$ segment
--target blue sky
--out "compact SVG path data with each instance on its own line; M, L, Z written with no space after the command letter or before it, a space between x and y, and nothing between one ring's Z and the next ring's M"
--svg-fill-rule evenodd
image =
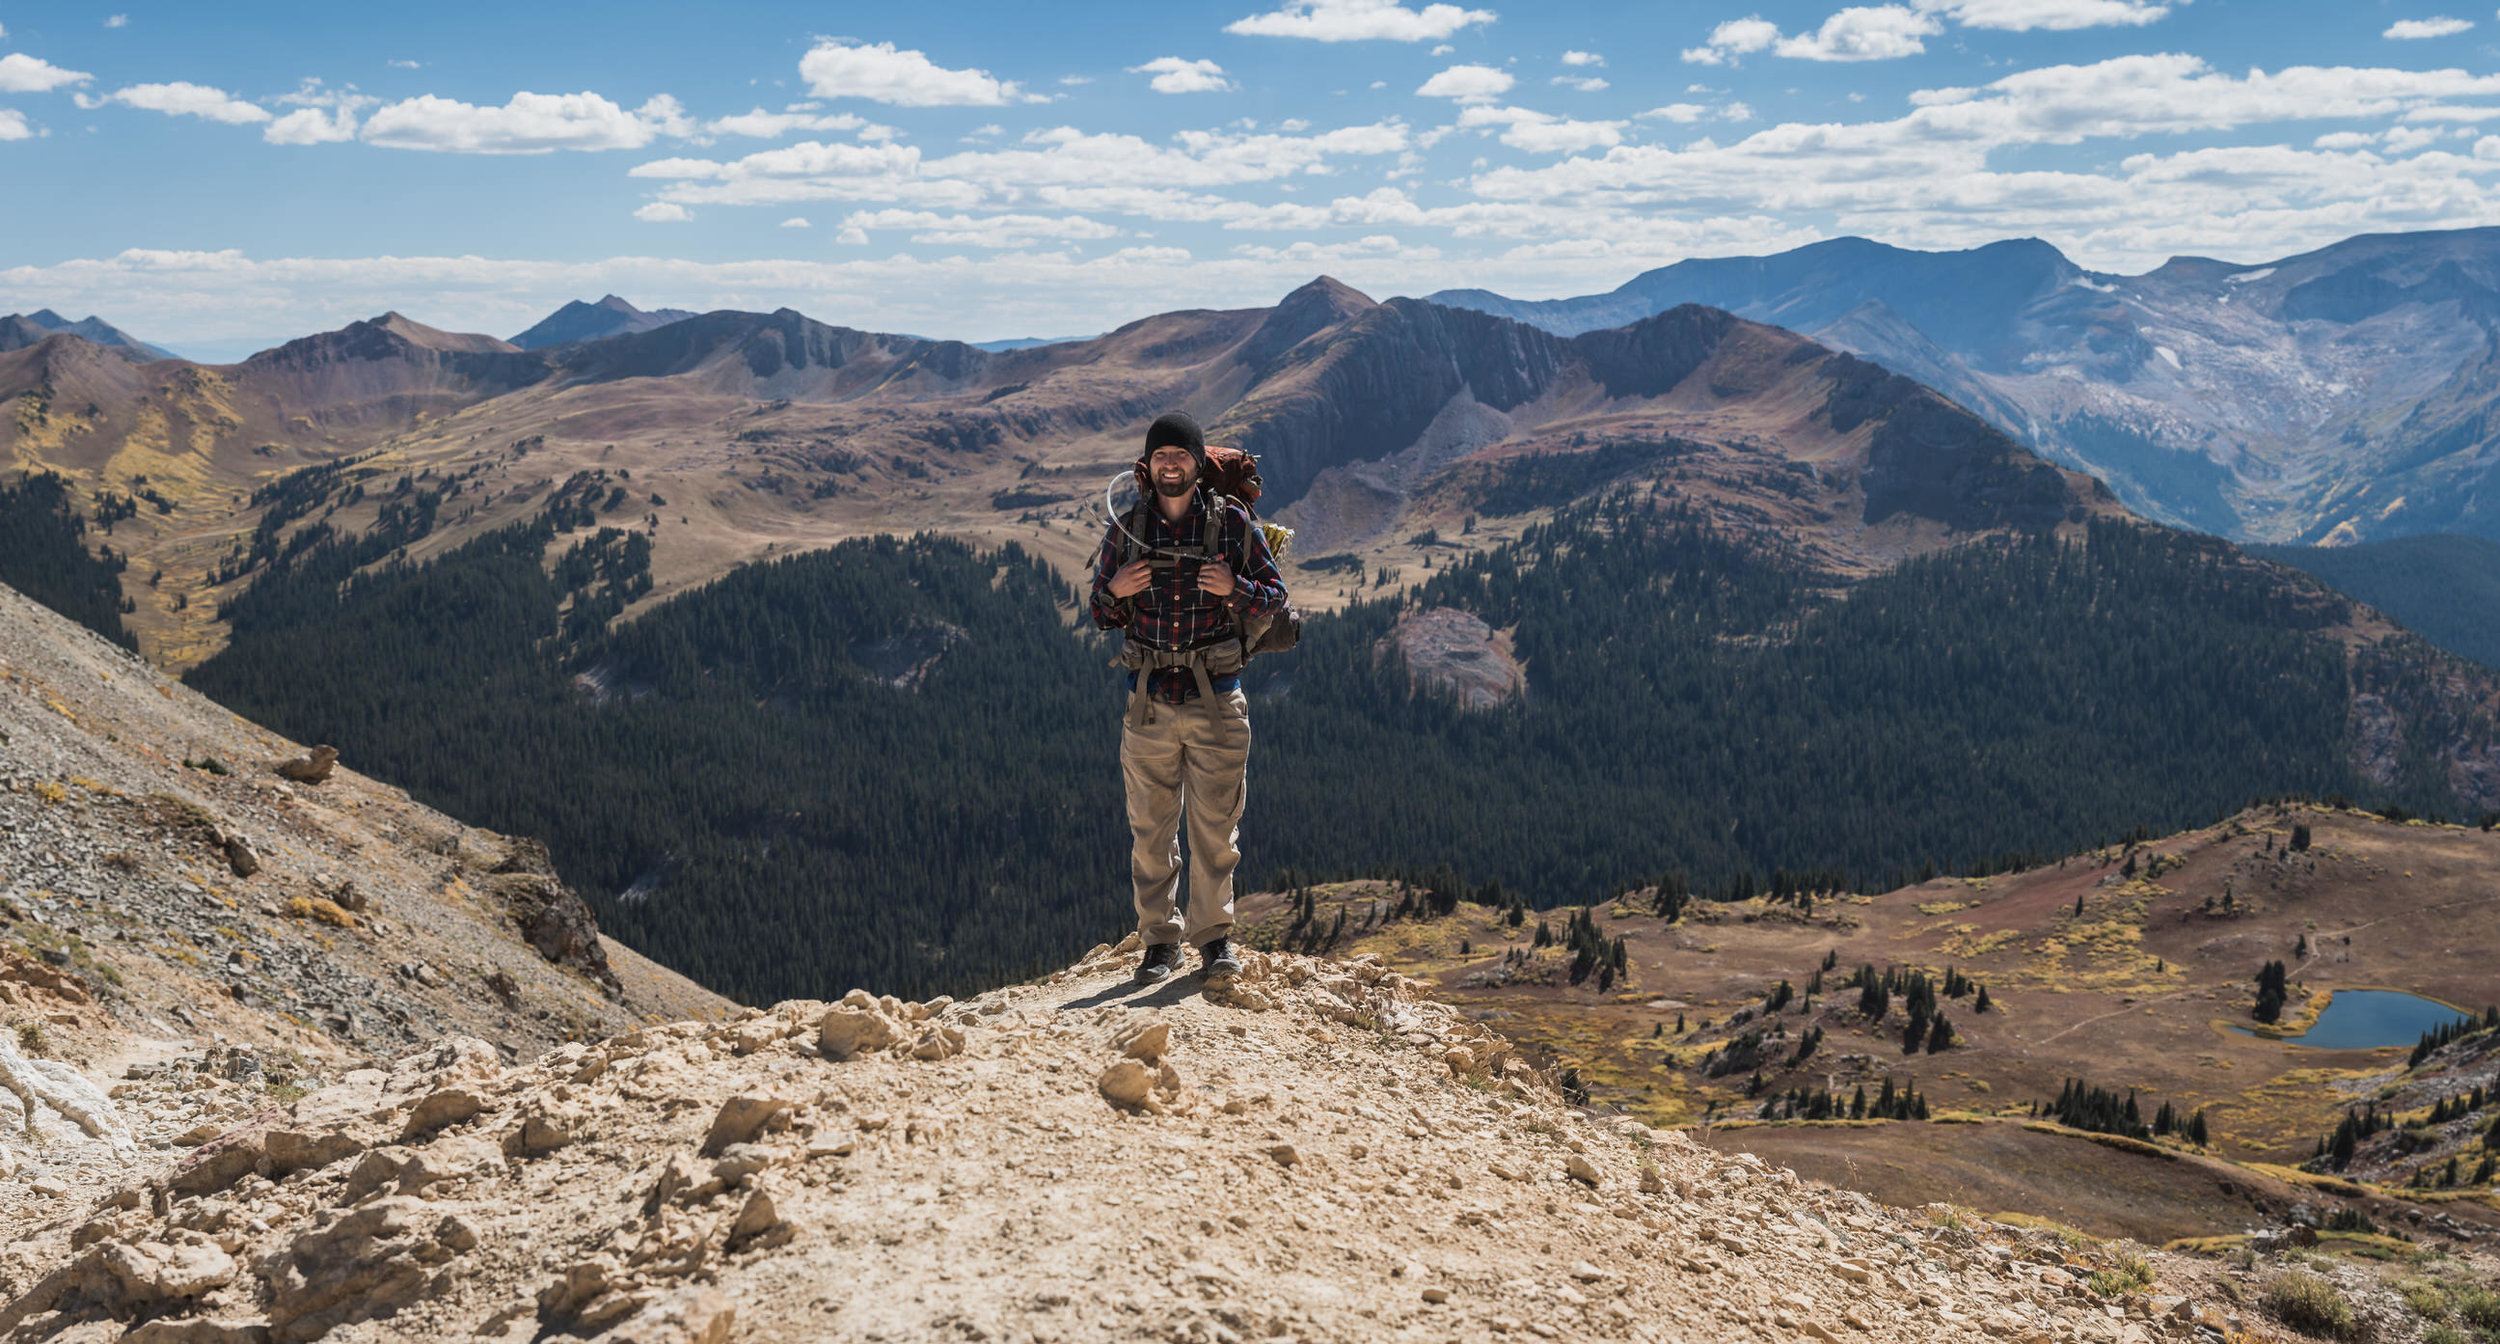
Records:
M440 326L510 335L566 299L615 291L645 306L796 308L829 322L971 339L1088 333L1172 307L1260 305L1323 271L1380 296L1474 284L1528 297L1590 292L1683 257L1761 253L1850 232L1929 249L2036 234L2093 268L2134 272L2180 252L2265 260L2361 232L2500 224L2500 12L2479 4L2207 0L1897 0L1599 6L1398 0L1232 0L1220 4L662 5L13 4L0 0L0 312L44 306L105 319L186 353L218 358L392 308Z

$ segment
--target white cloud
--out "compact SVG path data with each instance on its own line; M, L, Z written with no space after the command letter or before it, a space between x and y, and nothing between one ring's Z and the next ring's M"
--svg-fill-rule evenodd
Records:
M2104 26L2145 26L2167 16L2171 4L2155 0L1914 0L1920 11L1941 14L1966 27L2017 32L2036 30L2065 31ZM2181 5L2190 0L2172 0Z
M108 94L102 101L173 115L187 115L227 124L253 124L270 121L272 114L256 104L236 98L216 88L183 82L133 85Z
M1429 50L1428 56L1437 57L1453 54L1456 50L1454 46L1446 43L1438 43Z
M1097 240L1120 236L1119 228L1081 216L1052 217L1018 214L985 216L941 215L930 212L889 209L853 212L842 221L846 231L891 230L907 232L911 242L923 245L996 249L1023 247L1040 240L1072 241Z
M1532 153L1571 153L1621 144L1625 121L1573 121L1523 108L1476 105L1463 108L1457 121L1460 128L1482 130L1502 126L1499 138L1503 144Z
M1497 15L1490 10L1468 9L1446 3L1428 3L1419 10L1407 8L1396 0L1288 0L1276 11L1245 17L1227 25L1224 31L1235 35L1291 37L1331 42L1364 40L1439 41L1471 25L1495 23Z
M920 50L899 50L891 41L865 46L824 40L801 58L799 69L814 97L858 97L900 106L993 106L1038 99L1023 93L1018 84L993 78L986 70L939 67Z
M1754 15L1717 24L1703 46L1684 50L1680 58L1689 63L1712 65L1726 64L1734 57L1766 50L1781 39L1777 24Z
M804 229L813 227L811 221L803 216L794 216L782 220L778 226L787 229Z
M692 214L682 206L667 202L652 202L638 208L632 213L637 220L654 223L686 222L692 220Z
M1305 240L1280 248L1257 245L1242 245L1232 249L1236 255L1253 260L1288 263L1306 267L1337 267L1346 263L1392 257L1408 261L1430 261L1439 259L1442 254L1436 247L1403 245L1394 235L1366 235L1351 243L1324 244Z
M849 113L825 114L810 109L796 109L775 113L756 108L747 113L718 118L703 123L703 132L712 135L731 135L749 138L774 139L796 130L839 132L861 131L875 124Z
M1155 75L1149 86L1156 92L1167 94L1232 91L1235 87L1224 75L1222 68L1213 60L1193 60L1167 55L1127 69L1128 73L1149 73Z
M87 73L55 67L44 60L19 53L0 56L0 93L32 93L45 92L68 85L86 83L93 77Z
M282 96L275 101L299 109L279 116L264 128L263 139L272 144L297 145L349 142L357 138L358 114L382 100L363 94L352 87L331 90L319 79L306 78L295 92Z
M548 95L522 91L500 107L480 106L428 94L378 108L362 127L361 138L368 143L400 149L477 154L529 154L565 150L591 151L641 148L662 134L685 135L694 129L675 99L659 95L632 112L594 92Z
M1507 72L1494 67L1472 64L1450 66L1432 76L1416 90L1417 95L1450 98L1463 103L1487 102L1509 91L1515 84L1515 78Z
M1943 27L1932 15L1897 4L1846 7L1828 16L1818 29L1784 37L1773 23L1755 16L1719 23L1703 46L1684 50L1680 57L1689 64L1726 65L1743 56L1768 49L1785 58L1832 62L1849 62L1894 59L1924 52L1923 38L1941 33Z
M13 141L34 138L36 133L22 113L14 109L0 108L0 142Z
M109 29L116 29L126 27L129 22L128 14L117 13L109 16L103 21L103 26Z
M1829 62L1851 62L1896 59L1924 52L1922 38L1942 32L1941 25L1932 17L1893 3L1878 6L1845 8L1829 16L1818 30L1781 39L1773 49L1781 57Z
M1691 124L1702 120L1710 115L1711 109L1706 105L1687 103L1674 103L1637 114L1640 119L1656 119L1681 124Z
M1566 50L1560 58L1562 63L1569 66L1603 66L1606 62L1600 54L1579 50Z
M2473 21L2453 17L2440 16L2424 19L2407 19L2396 21L2383 32L2383 38L2394 40L2423 40L2453 36L2470 30L2475 26Z
M2401 119L2407 122L2461 122L2470 123L2500 118L2500 106L2456 106L2433 104L2413 108L2405 112Z
M1586 77L1556 76L1549 81L1552 85L1569 87L1584 92L1596 92L1604 90L1611 86L1605 78L1593 76Z
M846 227L838 233L835 240L838 244L854 246L864 246L869 244L870 240L868 236L863 230L856 227Z
M264 128L263 139L269 143L285 145L306 145L349 142L356 139L358 128L354 111L343 108L304 107L280 116Z
M2379 138L2386 151L2393 154L2406 154L2427 147L2442 137L2440 132L2422 127L2400 126L2389 129Z
M1078 75L1070 75L1059 78L1058 83L1064 86L1081 86L1091 84L1094 79L1090 76Z
M393 58L386 60L386 65L392 68L413 70L421 68L421 63L415 60L408 59Z
M963 211L1036 202L1063 209L1092 209L1067 193L1113 191L1102 184L1152 180L1170 191L1199 191L1330 173L1335 159L1403 154L1414 142L1408 127L1395 121L1302 134L1183 131L1161 144L1134 135L1086 133L1070 126L1030 132L1015 146L970 150L926 160L915 146L804 143L724 161L679 157L645 162L630 170L630 176L677 179L661 196L685 204L785 204L821 200L882 201L935 210Z

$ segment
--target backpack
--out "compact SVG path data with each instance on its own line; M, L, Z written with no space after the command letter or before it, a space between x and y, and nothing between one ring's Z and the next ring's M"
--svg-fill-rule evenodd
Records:
M1137 674L1130 717L1142 723L1152 721L1152 705L1145 691L1153 670L1186 666L1196 678L1201 696L1212 699L1210 676L1233 675L1256 654L1286 652L1297 645L1303 619L1289 599L1284 609L1271 615L1235 616L1236 638L1212 647L1182 651L1157 649L1131 636L1113 662ZM1204 531L1199 542L1152 554L1149 562L1166 566L1217 555L1226 504L1238 503L1253 526L1263 529L1273 556L1281 556L1289 530L1256 521L1255 502L1263 492L1255 456L1235 447L1209 447L1200 480L1209 493ZM1117 565L1125 566L1148 552L1141 539L1150 525L1153 493L1142 463L1135 471L1140 496L1120 525L1121 539Z

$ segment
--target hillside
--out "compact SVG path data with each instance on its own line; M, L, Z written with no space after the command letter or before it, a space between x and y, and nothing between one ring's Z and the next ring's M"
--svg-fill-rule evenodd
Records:
M2251 553L2303 570L2345 593L2375 607L2445 649L2493 668L2500 668L2500 543L2482 538L2442 534L2332 547L2249 547Z
M1693 259L1645 273L1607 294L1526 303L1475 289L1437 293L1431 301L1488 312L1568 336L1698 302L1795 329L1933 385L2058 462L2103 478L2140 514L2245 540L2331 545L2445 531L2500 539L2491 472L2500 345L2500 229L2359 236L2301 256L2243 263L2182 257L2137 277L2086 272L2039 239L2010 240L1960 252L1921 253L1847 237L1768 257Z
M1938 878L1874 895L1782 874L1771 889L1726 900L1643 886L1604 904L1529 914L1425 898L1447 880L1334 884L1258 897L1249 908L1260 944L1378 956L1572 1076L1594 1103L1620 1106L1654 1124L1703 1125L1716 1142L1897 1203L1939 1200L2035 1215L2097 1234L2154 1241L2237 1234L2252 1222L2338 1199L2375 1225L2500 1244L2486 1130L2500 1119L2500 1036L2486 1035L2409 1071L2410 1031L2378 1049L2328 1049L2287 1043L2339 989L2395 988L2472 1010L2499 996L2486 969L2500 948L2491 873L2500 867L2500 832L2414 824L2313 805L2263 806L2202 831L2128 841L1992 878ZM2086 1134L2040 1114L2073 1080L2131 1100L2147 1130L2142 1138ZM2300 1171L2320 1142L2366 1103L2408 1123L2347 1167ZM1951 1037L1903 1048L1913 996L1905 978L1871 1015L1859 971L1926 977ZM2278 1028L2252 1019L2259 970L2275 960L2286 963L2292 999ZM1858 1104L1913 1089L1932 1118L1850 1121ZM1797 1094L1840 1101L1838 1119L1785 1118ZM2208 1140L2150 1130L2165 1105L2183 1128L2201 1116ZM2423 1127L2433 1102L2458 1105L2454 1123ZM2448 1158L2461 1157L2458 1188L2439 1187Z
M17 1051L118 1074L124 1064L224 1070L229 1081L302 1091L451 1032L481 1038L514 1060L567 1040L604 1036L658 1016L718 1016L726 1003L606 938L536 845L460 824L342 766L319 782L282 778L275 767L310 751L234 717L113 646L5 588L0 595L0 971ZM46 1129L11 1134L0 1162L32 1180L92 1159ZM257 1094L221 1083L197 1099L238 1107Z
M225 1129L178 1163L155 1157L87 1179L15 1221L3 1326L31 1339L102 1337L137 1318L148 1337L714 1341L813 1338L1540 1338L1685 1343L1735 1338L2176 1340L2284 1338L2263 1305L2297 1283L2398 1339L2419 1320L2366 1265L2271 1254L2232 1264L1984 1221L1940 1205L1914 1214L1818 1185L1708 1141L1574 1110L1500 1038L1373 963L1254 956L1240 986L1221 997L1128 984L1133 957L1105 946L1061 974L960 1002L909 1003L856 990L839 1003L789 1002L727 1022L656 1025L509 1065L457 1037ZM2421 1271L2462 1294L2495 1266L2470 1252ZM125 1086L125 1110L144 1114L153 1089Z

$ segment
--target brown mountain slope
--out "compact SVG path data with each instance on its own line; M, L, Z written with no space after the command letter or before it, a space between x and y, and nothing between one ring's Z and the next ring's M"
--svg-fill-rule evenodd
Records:
M1516 927L1476 906L1442 919L1377 919L1400 899L1380 883L1339 888L1297 929L1290 901L1258 896L1244 907L1260 939L1300 948L1329 926L1332 901L1352 912L1342 950L1374 952L1556 1064L1575 1067L1594 1101L1622 1105L1653 1123L1708 1127L1717 1140L1894 1201L1942 1200L2036 1213L2095 1233L2155 1239L2235 1233L2321 1193L2280 1169L2305 1160L2343 1112L2397 1080L2413 1035L2377 1049L2326 1050L2248 1033L2257 972L2270 960L2291 966L2293 1031L2341 988L2397 988L2477 1011L2500 995L2488 968L2500 953L2500 831L2389 822L2367 814L2295 805L2254 809L2213 828L2088 854L2045 868L1981 879L1944 878L1883 894L1815 893L1812 900L1692 901L1669 923L1646 890L1590 911L1598 936L1625 942L1625 975L1570 982L1565 930L1579 910L1547 911L1556 946L1535 946L1536 916ZM2146 1121L2164 1101L2210 1120L2210 1161L2182 1143L2109 1147L2033 1129L2032 1103L2056 1098L2070 1078L2139 1096ZM1938 1002L1955 1031L1949 1049L1904 1054L1905 997L1870 1022L1847 978L1868 966L1968 976L1989 990L1989 1012L1970 993ZM1887 1082L1909 1086L1962 1123L1750 1124L1763 1101L1792 1089L1876 1097ZM2458 1202L2405 1203L2404 1181L2453 1149L2426 1147L2387 1184L2345 1191L2376 1218L2500 1243L2500 1199L2485 1185ZM2500 1083L2488 1058L2446 1088ZM2408 1087L2405 1108L2428 1107L2431 1092ZM2309 832L2309 848L2291 850L2295 825ZM1783 981L1794 997L1769 1011Z

